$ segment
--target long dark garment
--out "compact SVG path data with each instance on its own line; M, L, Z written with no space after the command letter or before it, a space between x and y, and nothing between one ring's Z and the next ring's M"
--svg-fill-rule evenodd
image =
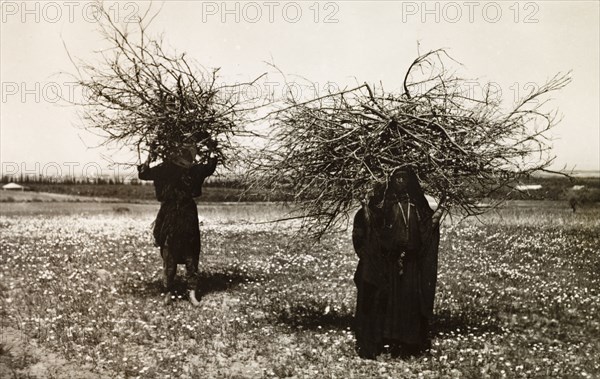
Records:
M200 246L200 239L197 206L194 200L191 198L172 199L164 201L162 203L154 223L153 233L156 246L163 247L167 245L176 250L177 258L176 263L181 264L185 263L183 258L186 256L199 254Z
M200 234L197 207L193 198L200 195L202 185L206 177L211 176L216 167L216 160L206 165L194 165L188 169L166 162L151 168L144 166L139 166L139 178L143 180L153 180L157 200L161 201L161 206L154 223L153 233L156 246L160 247L163 261L164 277L164 286L171 291L175 276L177 264L185 264L189 287L196 288L197 275L200 251Z
M433 313L433 305L437 275L437 262L439 239L439 226L432 222L432 212L424 197L405 200L379 208L372 204L358 211L354 219L353 238L354 248L360 259L354 278L358 293L354 327L357 343L357 351L361 357L373 358L382 351L384 344L417 350L426 349L429 343L429 323Z

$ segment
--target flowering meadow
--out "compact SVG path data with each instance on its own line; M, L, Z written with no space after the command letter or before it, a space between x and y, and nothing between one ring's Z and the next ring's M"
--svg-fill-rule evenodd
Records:
M354 338L351 328L356 292L352 279L357 260L351 245L350 231L330 236L319 244L296 237L296 223L265 223L285 214L283 207L273 205L203 205L199 207L202 238L200 306L194 308L187 299L182 281L183 267L179 270L179 298L167 306L163 304L160 256L151 239L151 224L158 206L139 204L3 204L0 214L0 377L45 377L320 378L591 378L600 376L600 206L571 212L564 203L531 202L509 204L507 208L476 220L445 219L442 234L432 348L427 354L408 359L392 358L387 352L374 361L359 359L354 350Z

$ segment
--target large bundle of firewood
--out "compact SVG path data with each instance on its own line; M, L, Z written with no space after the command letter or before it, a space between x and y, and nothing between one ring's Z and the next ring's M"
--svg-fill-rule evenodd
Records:
M273 114L272 142L265 151L258 168L261 174L255 182L257 186L284 191L296 200L302 216L307 222L305 226L318 235L338 225L359 202L365 202L377 183L386 183L397 170L408 169L416 173L423 188L449 209L459 210L464 216L482 213L481 200L497 189L510 185L518 177L546 168L552 160L545 133L555 124L554 114L542 111L544 95L561 88L569 82L568 76L556 76L511 108L506 109L495 95L488 93L478 98L465 94L466 82L452 75L446 68L449 59L444 51L434 51L417 58L406 73L403 93L395 94L367 85L302 102L290 97L285 107Z
M99 53L100 60L96 62L76 62L77 71L76 80L84 89L85 97L80 103L86 127L104 137L105 144L140 152L145 150L163 158L178 152L185 144L198 143L201 152L215 154L223 161L234 147L233 138L244 134L247 109L235 89L248 83L229 85L219 82L218 69L207 69L181 54L165 49L162 39L152 38L146 32L153 17L147 14L137 23L129 24L135 28L130 30L115 23L105 9L98 7L100 32L109 47Z

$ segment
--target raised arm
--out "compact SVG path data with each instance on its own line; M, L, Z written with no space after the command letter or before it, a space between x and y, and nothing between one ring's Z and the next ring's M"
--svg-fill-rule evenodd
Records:
M195 165L190 169L190 173L192 178L192 196L196 197L201 196L202 192L202 187L204 182L206 178L212 175L215 171L218 161L216 157L211 157L206 164L201 164Z
M207 177L213 175L216 169L218 161L217 157L211 156L208 160L207 164L203 165L204 167L203 166L204 175Z
M204 179L214 174L217 166L218 160L215 156L208 159L207 163L203 164L199 164L192 166L191 171L192 176L196 180L204 181Z
M144 180L155 180L160 171L161 165L156 166L151 168L150 163L155 159L155 155L152 153L150 153L146 161L138 166L138 175L139 179Z

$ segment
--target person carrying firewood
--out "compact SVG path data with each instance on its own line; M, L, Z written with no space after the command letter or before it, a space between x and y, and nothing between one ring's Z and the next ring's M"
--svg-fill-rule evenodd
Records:
M357 352L362 358L374 359L383 351L384 345L389 344L394 355L413 355L429 348L429 324L432 316L436 282L440 218L443 212L440 207L434 213L430 208L415 174L409 171L395 173L387 185L381 183L375 188L373 196L355 215L352 234L353 244L359 260L354 279L357 289L357 303L354 324Z
M138 166L138 179L154 181L156 199L161 202L160 209L154 222L153 233L156 247L160 247L160 252L163 262L163 283L167 292L165 303L169 303L173 296L173 286L178 264L185 264L186 270L186 278L190 301L195 305L199 304L196 293L198 282L198 269L201 246L197 207L193 197L201 196L204 180L215 172L217 164L217 158L211 155L205 164L194 163L198 151L196 141L189 141L179 151L166 156L163 162L151 168L149 164L156 159L156 154L151 151L146 162ZM210 141L208 145L214 147L214 142Z

